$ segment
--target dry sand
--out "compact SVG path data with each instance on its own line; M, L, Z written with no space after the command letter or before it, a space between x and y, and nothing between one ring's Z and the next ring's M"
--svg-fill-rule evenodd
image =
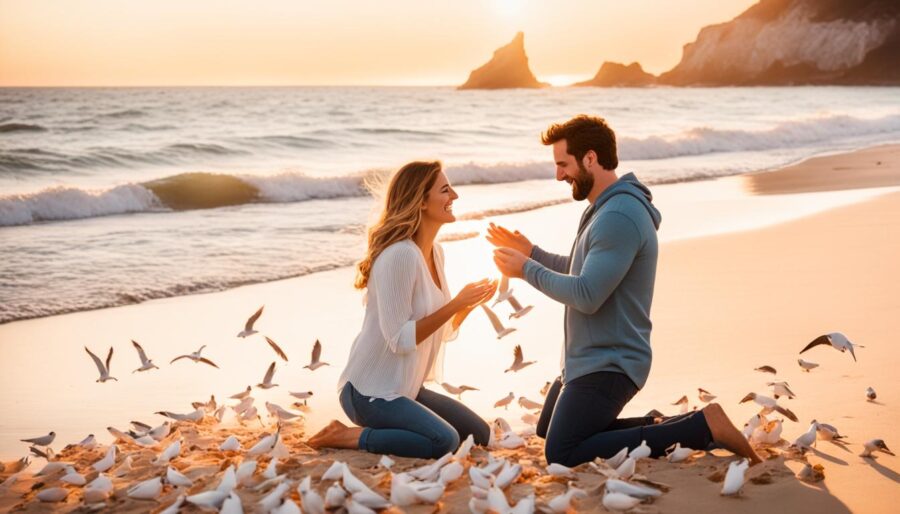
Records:
M900 211L900 193L888 192L874 198L772 226L741 232L665 243L662 247L653 313L654 364L648 384L627 407L623 415L639 415L652 408L675 414L670 403L686 393L695 406L697 386L712 391L738 426L757 410L738 401L748 392L768 393L771 376L752 370L761 365L773 366L799 397L782 401L801 418L799 423L785 422L783 436L788 442L804 432L812 418L837 426L847 437L848 445L821 442L803 457L776 447L765 464L753 468L740 498L720 497L722 473L734 456L719 450L684 464L640 461L637 472L670 487L656 502L639 506L639 512L894 512L900 497L898 458L880 453L876 459L859 458L862 442L880 436L896 451L900 413L893 405L900 392L893 370L900 351L893 340L900 331ZM327 378L311 404L309 429L315 430L323 418L341 417L334 403L333 384L346 356L346 348L361 320L361 308L347 296L324 294L351 276L346 269L293 280L255 286L229 292L10 324L0 328L4 348L13 341L57 339L78 349L56 357L78 359L75 372L54 367L60 381L93 379L91 367L70 334L82 333L75 341L109 345L137 332L149 340L177 339L194 341L232 338L241 313L265 301L267 321L277 340L304 342L284 345L298 371L281 374L283 389L302 390L312 377L302 374L293 355L309 350L307 327L313 324L326 341L325 357L335 365L314 376ZM517 295L536 306L511 336L494 345L484 319L468 319L459 340L449 347L446 374L452 384L478 380L482 391L467 394L467 402L488 419L502 414L514 422L523 411L490 408L509 388L537 400L539 387L557 371L562 310L516 281ZM199 391L239 392L238 379L198 367L190 377L174 364L147 376L130 377L122 370L122 383L97 385L95 396L75 405L58 401L66 392L46 389L60 409L89 410L123 429L126 420L116 411L146 393L156 402L153 407L188 412L184 395L204 397ZM329 485L318 480L333 459L348 461L357 475L387 496L386 474L374 467L379 457L352 451L312 451L304 445L304 424L289 428L285 440L292 452L280 470L295 480L311 474L320 493ZM191 443L173 465L195 480L191 493L215 486L224 467L242 457L208 449L224 438L220 428L207 421L203 425L179 424L179 432ZM877 166L866 151L807 162L808 176L829 183L827 189L856 187L854 176L887 169L892 177L900 176L900 152L889 146ZM523 230L544 246L564 252L582 206L569 204L494 220ZM525 449L493 451L525 464L524 476L506 491L515 501L534 491L542 502L565 490L564 480L545 476L541 440L532 438ZM152 452L124 443L120 449L134 453L138 470L116 482L117 492L107 505L119 511L145 511L168 505L179 493L167 487L159 503L126 499L121 492L127 483L157 473L148 463ZM0 510L46 511L49 505L35 502L33 485L56 486L56 481L31 478L34 467L7 491L0 491ZM839 330L861 345L855 363L850 355L819 346L802 356L821 365L808 374L797 366L798 351L817 335ZM215 347L222 367L235 375L250 360L258 377L273 356L225 349L252 342L227 342ZM774 172L762 179L767 192L793 192L784 201L815 201L819 182L802 186L787 172ZM484 379L506 365L512 344L523 344L527 356L538 355L539 364L513 378ZM574 483L590 492L577 511L598 512L603 476L583 464ZM469 496L467 477L450 486L436 511L465 512ZM39 370L6 370L5 394L14 394L21 381L46 382ZM805 461L824 466L825 479L812 485L793 477ZM476 241L447 244L448 266L466 259ZM101 451L62 451L83 472ZM81 488L66 486L73 491L57 509L65 512L81 507ZM457 284L488 268L449 269L449 282ZM245 448L263 433L250 425L238 431ZM190 390L176 401L169 397L168 381ZM242 488L241 494L248 512L260 494ZM870 385L879 393L878 402L866 401L864 391ZM398 458L398 469L410 468L425 462ZM4 360L23 360L21 355L5 348ZM14 405L36 418L34 405ZM50 429L36 423L30 437ZM474 461L484 462L484 450L474 451ZM434 508L422 506L411 511L430 512ZM851 164L853 172L836 169Z

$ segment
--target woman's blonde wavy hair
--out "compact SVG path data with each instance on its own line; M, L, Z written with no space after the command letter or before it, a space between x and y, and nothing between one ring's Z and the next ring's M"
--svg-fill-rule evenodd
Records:
M384 193L384 205L377 219L368 229L367 255L357 264L357 274L354 285L358 289L366 289L373 264L377 258L387 247L396 242L413 237L420 225L422 217L422 203L426 200L428 192L434 184L443 167L440 161L414 161L403 166L392 176ZM378 184L369 182L368 186L372 189L376 189Z

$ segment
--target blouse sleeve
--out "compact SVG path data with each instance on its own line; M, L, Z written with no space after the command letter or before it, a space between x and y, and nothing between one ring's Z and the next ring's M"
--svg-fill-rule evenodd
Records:
M388 248L377 258L373 268L369 287L373 288L378 312L379 327L390 350L398 354L407 354L416 351L416 320L412 319L413 313L412 299L416 276L418 256L413 253L414 249L409 248L405 245L395 245Z

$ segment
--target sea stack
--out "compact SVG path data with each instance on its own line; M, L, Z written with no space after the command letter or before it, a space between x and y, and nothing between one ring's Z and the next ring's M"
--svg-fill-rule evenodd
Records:
M656 83L656 77L653 75L644 71L639 63L635 62L628 65L608 61L603 63L601 67L593 78L587 81L577 83L572 85L580 87L590 86L601 87L636 87L652 85Z
M519 32L510 43L496 50L490 61L470 73L468 80L457 89L496 89L519 88L537 88L548 87L549 84L539 82L529 68L527 56L524 47L524 32Z

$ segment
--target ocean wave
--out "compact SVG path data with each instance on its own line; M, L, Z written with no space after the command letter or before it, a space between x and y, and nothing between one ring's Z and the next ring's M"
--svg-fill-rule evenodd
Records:
M618 139L619 160L654 160L725 152L758 151L800 147L820 143L854 137L900 132L900 115L891 115L878 118L859 118L842 115L784 122L780 123L769 129L756 131L746 130L730 130L699 127L671 136L656 136L644 138L632 138L626 137Z
M37 124L10 122L0 124L0 133L30 132L42 132L47 130L46 128Z
M67 220L137 212L143 212L161 208L158 200L152 192L142 186L133 184L119 186L100 192L93 192L71 187L54 187L31 195L15 195L0 197L0 226L8 226L29 224L37 222Z

